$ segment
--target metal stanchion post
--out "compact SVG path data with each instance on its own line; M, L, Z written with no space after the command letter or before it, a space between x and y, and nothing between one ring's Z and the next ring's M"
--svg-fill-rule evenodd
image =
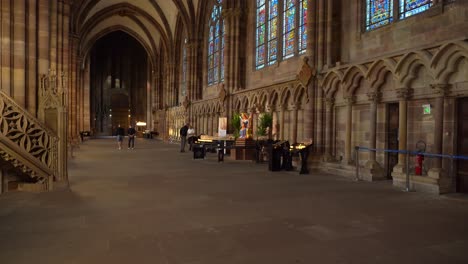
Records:
M458 188L457 183L456 176L455 178L454 171L454 160L453 156L450 156L450 175L451 179L454 179L454 182L453 180L455 190L454 191L456 192Z
M359 178L359 146L355 146L355 152L356 162L355 167L356 165L356 172L355 176L356 174L355 180L357 181L361 180Z
M410 191L410 187L409 170L409 153L407 150L406 159L406 190L404 191L408 192Z

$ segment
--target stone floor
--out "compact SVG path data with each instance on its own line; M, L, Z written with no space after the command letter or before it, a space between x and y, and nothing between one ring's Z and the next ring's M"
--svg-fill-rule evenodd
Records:
M227 160L220 165L213 154L205 160L193 160L190 153L179 153L177 145L166 144L153 140L138 139L134 150L118 150L113 139L87 140L76 152L69 171L71 189L38 194L22 193L10 193L0 196L0 264L17 263L73 264L78 263L227 264L354 263L358 264L367 263L425 263L468 263L468 202L460 199L403 192L392 187L390 182L356 182L340 176L320 174L300 175L296 172L267 172L267 165Z

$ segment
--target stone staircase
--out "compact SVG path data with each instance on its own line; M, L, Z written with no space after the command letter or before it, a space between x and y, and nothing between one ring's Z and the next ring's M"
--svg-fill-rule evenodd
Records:
M13 190L36 191L44 191L52 189L54 180L60 177L59 173L60 159L58 154L59 142L58 136L18 104L6 94L0 91L0 160L0 170L1 183L0 193Z

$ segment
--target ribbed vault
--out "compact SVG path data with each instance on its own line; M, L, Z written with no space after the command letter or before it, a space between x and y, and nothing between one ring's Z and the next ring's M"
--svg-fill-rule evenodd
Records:
M176 45L175 38L177 22L179 20L187 30L188 37L191 38L191 33L197 31L192 27L196 24L197 10L208 1L196 0L134 0L130 1L118 0L78 0L73 2L72 10L74 10L71 22L71 30L76 35L79 40L79 51L80 57L85 58L88 54L90 49L99 38L107 34L116 30L121 30L131 35L141 43L145 48L151 58L151 63L154 65L157 56L162 51L168 54L173 54L173 49Z

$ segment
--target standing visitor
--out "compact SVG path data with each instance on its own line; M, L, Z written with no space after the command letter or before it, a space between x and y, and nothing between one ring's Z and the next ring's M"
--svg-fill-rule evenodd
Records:
M122 147L122 143L124 136L124 132L125 134L124 128L121 127L120 124L119 124L116 130L116 134L118 146L118 148L120 151Z
M187 123L180 129L181 143L181 147L180 152L185 152L185 146L188 132L189 126L189 124Z
M130 124L129 127L127 131L128 137L129 137L128 140L128 149L134 149L134 145L135 139L136 131Z
M188 135L187 135L188 137L189 151L193 150L192 149L192 147L197 138L195 134L195 130L190 124L188 131Z

